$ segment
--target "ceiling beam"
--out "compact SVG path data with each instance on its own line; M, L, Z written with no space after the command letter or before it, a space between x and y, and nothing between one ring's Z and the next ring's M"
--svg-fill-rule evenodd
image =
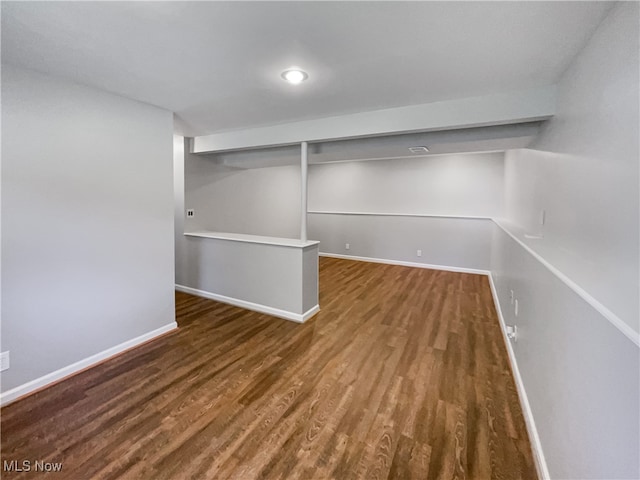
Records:
M548 119L555 113L555 86L549 86L516 93L498 94L371 111L234 131L215 133L210 135L195 137L192 143L192 153L216 152L252 148L298 144L304 141L311 142L405 133L430 131L527 122Z

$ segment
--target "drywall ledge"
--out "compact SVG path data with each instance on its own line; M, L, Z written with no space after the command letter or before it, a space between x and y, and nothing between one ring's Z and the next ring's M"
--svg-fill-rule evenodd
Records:
M306 141L311 142L421 131L431 131L526 122L548 119L555 114L555 86L549 86L516 93L498 94L371 111L270 126L214 134L193 138L192 153L201 153L283 145L292 145Z
M258 244L283 246L287 247L304 248L319 244L319 241L303 241L296 239L273 237L223 232L203 231L195 231L193 232L185 232L184 235L189 236L215 239Z
M3 406L59 381L79 373L117 355L141 345L177 328L177 323L173 322L162 327L127 341L79 361L19 386L0 394L0 406Z
M463 215L431 214L407 213L390 213L368 212L358 212L336 211L309 211L306 213L313 214L338 215L350 215L373 216L395 216L408 217L431 218L467 219L492 220L492 218L487 216L469 216Z
M637 346L640 346L640 334L634 330L625 322L558 269L547 261L540 255L527 245L512 232L503 221L494 218L493 222L503 231L539 262L559 279L612 324L622 333Z

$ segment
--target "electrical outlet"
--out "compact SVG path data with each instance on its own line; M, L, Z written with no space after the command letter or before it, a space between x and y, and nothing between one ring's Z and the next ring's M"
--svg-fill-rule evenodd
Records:
M10 353L11 352L8 351L0 353L0 371L2 371L6 370L10 368Z
M186 216L189 218L193 218L194 216L194 210L192 209L188 209L186 212Z
M518 299L515 299L515 303L514 312L516 317L518 316L519 308L519 306Z
M350 244L348 243L345 244L345 249L348 250L350 249Z
M517 327L516 325L507 325L506 328L507 338L514 341L515 342L517 342L517 338L518 334Z
M510 290L510 302L513 306L514 302L514 291L512 290Z
M417 257L421 257L422 255L422 250L418 249L417 252Z

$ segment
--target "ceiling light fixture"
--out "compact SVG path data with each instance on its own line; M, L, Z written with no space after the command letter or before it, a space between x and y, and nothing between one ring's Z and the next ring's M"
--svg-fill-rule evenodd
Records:
M430 151L429 150L426 146L417 146L413 147L409 147L410 152L416 154L426 153Z
M283 72L281 75L283 79L292 84L296 85L301 83L308 78L308 74L300 69L295 68L291 68Z

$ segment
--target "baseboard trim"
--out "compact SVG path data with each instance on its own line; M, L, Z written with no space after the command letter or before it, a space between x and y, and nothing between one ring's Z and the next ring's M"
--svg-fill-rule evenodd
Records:
M320 311L320 309L319 305L316 305L310 309L302 315L302 323L306 322L309 319L315 315Z
M524 383L519 371L515 353L513 350L511 342L508 338L506 332L506 326L499 299L492 275L489 272L488 277L495 307L497 312L505 344L507 348L508 356L510 362L523 412L524 419L532 446L536 466L538 473L538 477L542 480L547 480L551 479L548 469L542 447L524 385Z
M403 261L370 257L365 257L328 253L320 252L319 256L342 259L368 262L413 267L461 273L467 273L485 275L489 275L490 271L486 270L468 268L451 266L437 265Z
M175 321L164 326L93 355L84 359L33 380L0 394L0 406L4 406L44 388L65 379L119 354L136 347L177 328L177 324Z
M318 305L314 306L306 312L301 314L243 300L189 287L182 285L176 284L174 288L178 291L213 300L265 314L292 321L299 323L303 323L317 313L320 309Z

